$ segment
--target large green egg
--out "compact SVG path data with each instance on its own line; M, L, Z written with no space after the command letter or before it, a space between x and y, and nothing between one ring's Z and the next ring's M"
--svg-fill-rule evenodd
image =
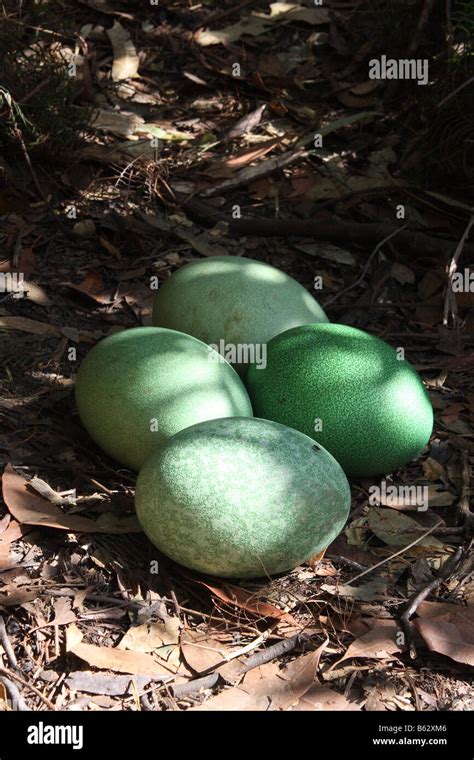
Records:
M204 420L236 415L251 416L252 410L248 395L239 377L232 367L204 343L190 336L175 331L153 327L139 327L119 332L100 341L86 356L80 367L76 384L76 403L83 424L96 443L108 454L126 466L138 470L154 449L180 430Z
M264 357L258 354L271 338L288 329L302 324L328 321L324 312L312 295L298 282L277 268L259 261L238 257L229 256L206 258L189 263L172 274L160 287L155 297L153 312L153 324L174 329L191 335L215 347L243 374L252 360L264 364Z
M147 536L163 553L189 568L213 575L238 578L261 577L282 572L294 567L324 549L341 531L347 518L350 505L350 489L344 473L333 457L311 439L299 432L273 422L250 418L229 418L210 421L195 425L175 435L146 462L138 478L135 501L138 518Z
M361 330L339 324L313 324L289 330L270 341L267 354L267 366L264 370L251 365L248 372L247 386L255 414L293 427L311 436L331 452L349 476L365 476L388 473L405 464L419 454L430 438L433 424L433 411L428 395L417 373L404 357L385 342Z

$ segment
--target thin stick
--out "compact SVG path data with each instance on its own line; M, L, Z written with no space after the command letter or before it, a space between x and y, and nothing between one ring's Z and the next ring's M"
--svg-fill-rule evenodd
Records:
M415 613L419 605L453 573L458 566L464 551L462 547L459 547L455 554L450 557L441 570L437 578L430 582L419 591L415 592L410 599L400 619L408 647L411 659L416 659L417 653L412 634L412 625L409 620Z
M442 524L443 520L441 520L423 534L412 542L395 553L386 558L375 565L365 570L347 582L345 585L350 585L362 577L370 573L374 570L390 561L398 556L399 556L420 542Z
M14 705L16 705L18 711L29 711L30 709L27 705L17 686L9 679L5 676L0 676L0 683L3 683L7 690Z
M46 697L42 694L40 690L19 676L15 673L0 665L0 672L5 674L8 678L13 679L17 681L27 688L34 692L47 706L50 710L55 711L55 707L53 703Z
M15 654L7 633L5 623L2 615L0 615L0 642L2 645L9 662L13 668L18 668L18 663Z
M449 311L451 308L451 313L454 318L457 314L457 305L452 286L452 279L457 270L458 261L463 250L467 239L469 235L471 228L474 223L474 215L472 215L457 246L455 251L446 269L448 280L446 287L443 321L443 325L447 325Z
M325 302L325 307L341 297L340 296L356 287L364 278L376 253L380 250L381 246L387 242L408 226L407 223L401 227L393 231L378 243L370 255L359 278L348 287L340 291L334 296Z
M469 454L467 450L463 450L462 455L462 483L461 496L458 507L458 511L459 517L462 522L463 528L468 535L471 532L474 516L470 509L470 484L471 470L469 462Z

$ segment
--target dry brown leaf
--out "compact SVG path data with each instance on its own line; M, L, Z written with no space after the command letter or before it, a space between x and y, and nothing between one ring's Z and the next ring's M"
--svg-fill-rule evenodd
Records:
M7 316L2 316L0 319L0 328L7 329L16 330L33 334L46 336L61 337L61 332L60 328L53 325L40 322L25 317Z
M40 592L37 590L26 585L25 588L19 587L14 587L13 585L10 587L4 587L0 593L0 607L17 606L24 604L26 602L34 600L38 598Z
M270 152L281 141L278 139L273 139L251 149L246 149L235 154L226 160L214 162L200 173L207 177L220 178L232 178L234 175L234 171L250 164L254 161Z
M5 468L2 479L3 499L13 517L21 524L44 526L74 532L125 533L142 532L135 517L119 519L111 515L109 524L107 524L107 514L101 514L100 522L75 515L69 515L65 513L58 507L29 489L27 480L16 472L9 463Z
M37 630L54 625L57 626L76 622L77 617L72 609L72 599L68 597L61 597L53 601L54 616L53 620L44 623L31 630Z
M100 304L109 304L113 299L113 294L105 290L103 280L101 276L98 272L92 271L87 273L83 280L79 284L65 283L69 289L87 297Z
M137 75L139 66L139 60L129 32L123 27L121 23L115 20L112 28L107 29L106 32L112 44L114 58L113 63L111 76L113 81L117 81L131 78Z
M110 253L116 258L119 259L121 258L120 250L104 237L101 236L99 240L100 240L100 244Z
M394 659L394 654L405 651L406 647L402 642L401 630L399 625L394 620L388 620L378 619L376 627L353 642L348 648L343 657L339 660L337 664L349 658Z
M343 695L323 685L313 685L301 699L292 707L292 711L356 711L361 709L362 704L349 700Z
M223 691L195 709L201 711L228 710L285 710L296 704L313 685L315 680L320 658L328 642L327 639L317 650L297 658L284 668L280 668L279 663L271 662L249 671L245 676L241 684Z
M426 478L431 481L436 481L445 475L446 471L444 465L440 462L432 457L428 457L422 464L423 472Z
M82 634L75 624L71 624L66 631L66 649L85 661L90 665L97 668L111 670L121 673L127 673L137 675L148 675L168 677L174 673L176 669L166 662L146 653L123 650L111 647L100 647L82 642Z
M320 586L321 590L332 594L338 597L345 597L365 601L383 600L386 599L388 580L382 576L358 586L354 586L347 584L336 585L324 584Z
M418 618L413 622L430 650L447 656L456 661L474 666L474 605L463 607L456 605L450 605L452 609L439 615Z
M395 510L381 507L372 507L369 511L366 517L366 523L370 530L381 540L389 546L406 546L422 535L421 525L415 520L407 515ZM418 542L418 546L424 547L428 547L439 550L443 550L444 546L442 542L437 539L432 535L428 535Z
M225 660L227 655L232 651L221 642L205 633L188 628L181 634L181 652L188 666L194 671L199 674L214 668Z
M7 525L4 530L0 532L0 546L4 545L8 545L12 543L22 537L26 533L31 529L26 526L21 526L16 520L10 519ZM6 515L6 517L10 518L10 515Z
M296 624L295 619L288 613L275 607L267 602L260 600L252 593L242 588L233 586L229 584L225 584L223 589L218 588L202 581L191 578L189 579L207 588L211 593L222 601L233 606L237 606L261 618L268 617L281 620L291 624Z
M178 618L174 617L169 617L164 621L152 622L130 627L117 646L120 649L127 649L136 652L143 652L148 653L153 652L175 666L179 665L179 640L180 622Z

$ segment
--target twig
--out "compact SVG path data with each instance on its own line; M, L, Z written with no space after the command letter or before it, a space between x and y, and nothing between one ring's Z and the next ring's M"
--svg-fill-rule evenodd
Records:
M453 573L459 564L463 555L464 551L463 547L459 547L455 553L446 562L437 577L426 585L419 591L413 594L400 618L402 627L405 634L406 641L411 659L416 659L417 653L413 638L413 628L410 619L415 613L419 605L444 581Z
M243 665L244 669L243 672L247 672L253 668L258 667L294 650L299 645L309 642L311 637L303 633L298 633L291 637L284 639L269 647L253 655L247 659Z
M406 229L400 230L400 225L385 223L365 223L349 222L338 219L327 221L293 219L267 219L247 218L235 219L217 210L210 204L194 196L178 199L191 217L196 218L209 227L221 221L228 225L228 234L237 237L248 236L271 237L308 237L316 241L326 241L343 246L357 246L365 248L375 246L393 232L398 232L397 245L407 254L419 256L421 251L425 256L445 257L451 248L456 249L457 242L443 238L436 238L414 230ZM464 249L465 253L474 257L474 244L467 243Z
M257 179L261 179L307 156L307 151L303 149L294 149L282 154L269 159L254 167L250 167L241 170L235 178L223 181L219 184L209 188L200 193L201 197L211 197L220 193L237 189Z
M453 318L453 321L456 325L457 305L453 290L453 277L456 272L458 261L462 252L465 247L465 244L470 232L471 228L474 223L474 215L472 215L457 246L455 251L447 266L446 270L448 279L446 287L444 309L443 322L444 326L448 324L448 316L450 311Z
M54 210L43 190L40 184L33 166L21 131L18 125L14 111L11 95L7 91L0 87L1 92L9 110L13 126L12 130L19 143L26 163L32 178L34 184L40 196L48 209L59 226L63 226L58 217L55 215Z
M358 279L345 289L341 290L331 298L325 302L325 306L330 304L355 287L363 280L370 266L372 260L376 254L384 244L407 227L407 223L401 227L396 229L376 245L376 246L370 255L362 272Z
M213 673L183 684L172 685L169 687L173 697L177 699L187 698L196 694L202 689L206 689L213 688L219 682L220 678L219 673Z
M460 91L465 87L470 84L474 81L474 77L472 77L463 83L447 96L436 106L439 108L458 93Z
M345 585L350 585L362 577L370 573L379 567L385 564L398 556L399 556L420 542L442 524L442 520L441 520L412 542L395 553L367 569L348 581Z
M0 665L0 673L6 674L7 678L13 679L17 681L27 688L34 692L46 705L50 710L55 711L55 706L48 698L43 695L41 691L15 673Z
M4 684L10 696L11 700L16 707L18 711L29 711L30 709L27 705L17 686L8 678L4 676L0 676L0 682Z
M348 559L342 556L330 554L326 554L326 558L333 562L340 564L342 564L355 570L362 571L365 569L365 566L353 560Z
M469 454L467 450L462 450L462 473L461 471L462 482L461 495L458 507L458 514L467 538L471 535L474 520L474 516L470 509L470 486L471 470L469 462Z
M2 645L8 660L10 664L13 668L18 668L18 663L15 654L7 633L5 623L2 615L0 615L0 644Z
M299 633L289 638L284 639L269 647L251 656L243 663L239 674L242 675L255 668L265 664L281 656L290 652L300 645L308 642L311 637L303 633ZM214 687L222 679L217 669L222 666L222 662L213 667L217 668L216 672L208 674L185 684L180 684L168 687L171 691L173 697L178 698L190 697L198 693L201 689ZM234 655L241 656L243 649ZM234 658L227 657L227 661Z

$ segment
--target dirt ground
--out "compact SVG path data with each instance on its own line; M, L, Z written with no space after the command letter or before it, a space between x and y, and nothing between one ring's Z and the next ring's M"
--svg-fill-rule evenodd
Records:
M11 276L0 294L0 449L3 495L0 505L0 710L301 710L462 711L473 710L474 604L471 497L474 454L474 368L473 177L472 65L462 2L448 19L430 3L336 1L323 3L209 2L114 3L64 0L21 10L9 1L0 37L0 273ZM332 321L352 325L403 348L427 387L436 414L432 440L416 461L386 476L388 484L428 487L430 509L421 513L406 499L370 507L369 490L380 478L351 480L352 506L348 526L322 557L273 580L233 583L187 571L159 554L139 530L132 505L136 475L111 460L93 443L81 425L74 402L74 380L83 357L98 340L116 330L151 324L151 277L162 281L188 261L218 253L248 256L277 266L314 293L314 277L323 278L318 299ZM369 78L366 65L382 55L430 60L430 84ZM452 287L455 272L463 274L461 291Z

